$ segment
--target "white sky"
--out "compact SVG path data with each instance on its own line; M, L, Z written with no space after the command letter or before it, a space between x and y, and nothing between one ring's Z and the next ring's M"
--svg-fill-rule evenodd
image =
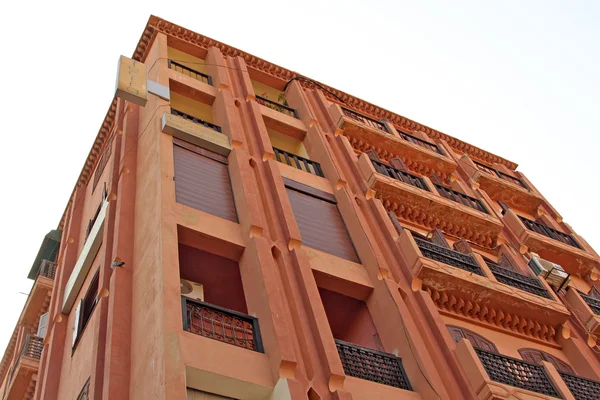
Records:
M248 1L147 1L135 6L107 0L98 2L12 2L2 5L4 20L0 27L3 54L1 68L4 116L0 168L5 172L0 207L0 243L5 271L0 280L0 353L5 348L24 303L32 282L25 279L45 234L56 227L113 96L118 55L131 55L151 13L310 77L519 163L521 169L562 215L591 245L600 250L597 214L600 110L600 1L400 1L275 1L267 4Z

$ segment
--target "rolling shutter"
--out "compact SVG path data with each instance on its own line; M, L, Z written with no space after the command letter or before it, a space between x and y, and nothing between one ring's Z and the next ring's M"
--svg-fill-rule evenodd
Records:
M174 157L176 202L206 212L231 221L238 222L226 158L220 155L182 141L174 141Z
M303 245L355 262L360 262L349 235L336 204L332 202L291 188L288 186L287 191L302 238Z

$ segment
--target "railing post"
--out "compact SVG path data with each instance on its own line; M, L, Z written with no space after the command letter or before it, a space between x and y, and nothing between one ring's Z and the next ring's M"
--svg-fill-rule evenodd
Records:
M546 361L542 361L542 366L544 369L548 378L551 382L563 400L576 400L566 384L559 373L553 365Z

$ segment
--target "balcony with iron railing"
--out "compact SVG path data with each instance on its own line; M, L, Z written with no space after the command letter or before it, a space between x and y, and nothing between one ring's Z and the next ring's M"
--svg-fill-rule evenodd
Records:
M444 177L449 176L456 168L457 164L443 153L439 145L416 135L400 131L396 134L393 127L387 122L381 121L344 107L334 104L329 108L337 125L336 135L345 135L356 152L365 152L371 149L375 149L385 162L394 157L400 157L404 159L408 168L412 171L419 174L429 174L433 171Z
M274 147L273 148L275 158L278 162L309 173L320 177L324 177L323 172L319 163L284 150Z
M401 359L392 354L387 353L371 349L336 339L335 341L338 352L345 374L349 376L405 390L412 391L412 388L403 366Z
M39 362L43 349L43 338L28 334L25 338L20 350L13 364L8 373L7 381L5 387L4 399L9 400L20 400L25 398L27 392L31 385L35 385L35 377L39 368Z
M504 223L522 245L524 250L535 252L542 258L560 265L567 273L574 275L585 276L591 272L595 268L600 270L600 258L591 250L587 250L573 235L559 231L539 222L534 221L517 214L511 209L504 210Z
M578 400L596 400L600 399L600 382L579 376L561 372L560 375L562 379L575 399Z
M492 270L481 256L471 250L464 252L458 251L437 240L421 237L405 229L400 229L398 241L399 252L405 264L412 266L413 290L423 290L428 292L441 313L454 317L471 319L475 323L489 324L511 332L554 343L556 334L570 315L565 306L555 298L542 296L545 290L543 286L537 287L534 279L515 273L511 273L499 267Z
M504 202L511 207L529 214L534 214L543 201L542 197L533 191L529 189L523 180L505 173L492 167L473 161L466 155L461 158L459 163L466 174L472 181L478 184L480 189L484 190L492 200Z
M205 121L201 119L185 113L177 109L171 108L171 114L179 117L187 121L191 121L195 124L200 125L215 131L219 133L223 133L221 127L212 123Z
M428 230L438 228L449 234L461 237L486 247L492 247L496 238L503 228L500 220L493 215L487 214L481 201L448 188L434 186L430 180L424 177L420 177L382 162L370 159L366 154L361 154L358 160L358 165L368 188L367 197L374 197L380 199L386 210L394 212L400 221L418 225Z
M493 274L497 281L504 284L547 299L552 299L546 288L537 277L532 277L501 267L497 264L490 262L486 262L488 267Z
M573 287L568 287L563 299L576 319L580 321L581 323L591 335L600 336L600 300L589 294L585 294Z
M256 317L251 316L211 304L200 301L182 297L183 329L188 332L235 346L262 353L263 349L258 321Z
M37 323L40 315L47 312L54 283L54 279L57 271L57 264L48 260L42 260L40 263L40 267L33 285L28 296L19 321L19 324L24 325L35 326Z
M299 119L297 111L293 108L292 108L285 104L283 104L270 100L267 98L256 95L256 102L261 105L293 118Z
M196 70L183 64L169 59L168 62L168 68L190 77L194 79L212 86L212 77L206 74Z

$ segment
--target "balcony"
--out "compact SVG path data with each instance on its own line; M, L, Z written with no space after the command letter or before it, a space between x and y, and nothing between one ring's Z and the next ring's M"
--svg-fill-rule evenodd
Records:
M600 300L585 294L572 287L569 287L564 298L567 305L577 319L586 327L586 331L593 335L600 336Z
M438 192L442 197L484 213L489 215L489 213L480 200L472 197L439 184L434 184Z
M8 380L6 386L6 394L4 398L7 400L21 400L27 398L28 393L32 393L37 379L36 377L39 367L39 362L43 348L43 338L32 335L27 335L19 353L8 375Z
M203 302L182 297L183 323L183 329L188 332L225 343L262 353L263 349L260 334L258 319L254 317Z
M410 391L413 390L403 367L401 359L391 354L386 353L374 350L336 339L335 341L338 352L345 374L357 378Z
M563 373L559 373L562 379L576 400L595 400L600 399L600 382L574 375Z
M503 228L502 224L496 217L481 211L484 207L478 200L446 188L442 189L436 188L424 179L376 161L371 161L365 153L359 157L359 167L367 184L372 196L380 199L387 210L395 213L400 220L430 229L438 228L449 234L460 237L486 247L492 247L496 238ZM440 194L431 191L438 190Z
M353 148L358 152L365 152L371 149L375 149L381 159L386 161L395 157L400 157L411 171L425 175L435 172L443 178L448 177L456 168L456 163L444 155L436 144L400 131L398 135L393 134L387 124L356 112L349 109L333 105L331 109L334 119L337 123L339 133L347 137Z
M56 263L46 260L42 260L40 264L40 268L23 310L19 323L23 325L28 325L32 326L36 324L40 315L48 311L48 304L49 304L53 286L53 282L56 272Z
M597 256L586 251L582 247L571 235L563 233L537 222L525 218L518 215L509 209L504 213L504 222L517 238L528 250L539 254L542 258L560 265L568 273L574 275L585 276L594 268L600 268L600 261Z
M294 118L299 119L299 117L296 110L288 106L268 99L260 96L256 95L256 99L257 103L286 115Z
M300 170L307 172L320 177L324 177L323 172L319 163L286 151L284 150L273 147L274 152L276 160L279 162Z
M476 323L486 325L529 340L554 344L561 325L568 320L570 314L562 303L524 289L537 288L528 278L516 273L510 274L500 270L493 275L481 256L463 253L432 243L425 239L415 237L406 228L400 232L398 242L404 263L412 267L414 290L422 289L428 292L441 313L456 318L469 319Z
M200 119L173 108L171 108L171 114L182 118L185 120L193 122L194 124L201 125L205 127L213 130L217 132L222 133L222 130L220 126L211 123Z
M208 75L198 71L179 63L172 60L168 60L168 68L174 70L190 77L194 79L202 82L212 86L212 77Z
M550 295L538 278L527 276L514 271L503 268L494 263L486 262L490 270L494 275L497 281L504 284L533 294L544 298L551 299Z
M542 198L527 187L523 181L493 168L476 162L474 162L474 166L468 161L468 157L464 156L460 162L461 165L470 178L495 201L501 201L514 208L530 214L535 214L538 208L542 203Z

